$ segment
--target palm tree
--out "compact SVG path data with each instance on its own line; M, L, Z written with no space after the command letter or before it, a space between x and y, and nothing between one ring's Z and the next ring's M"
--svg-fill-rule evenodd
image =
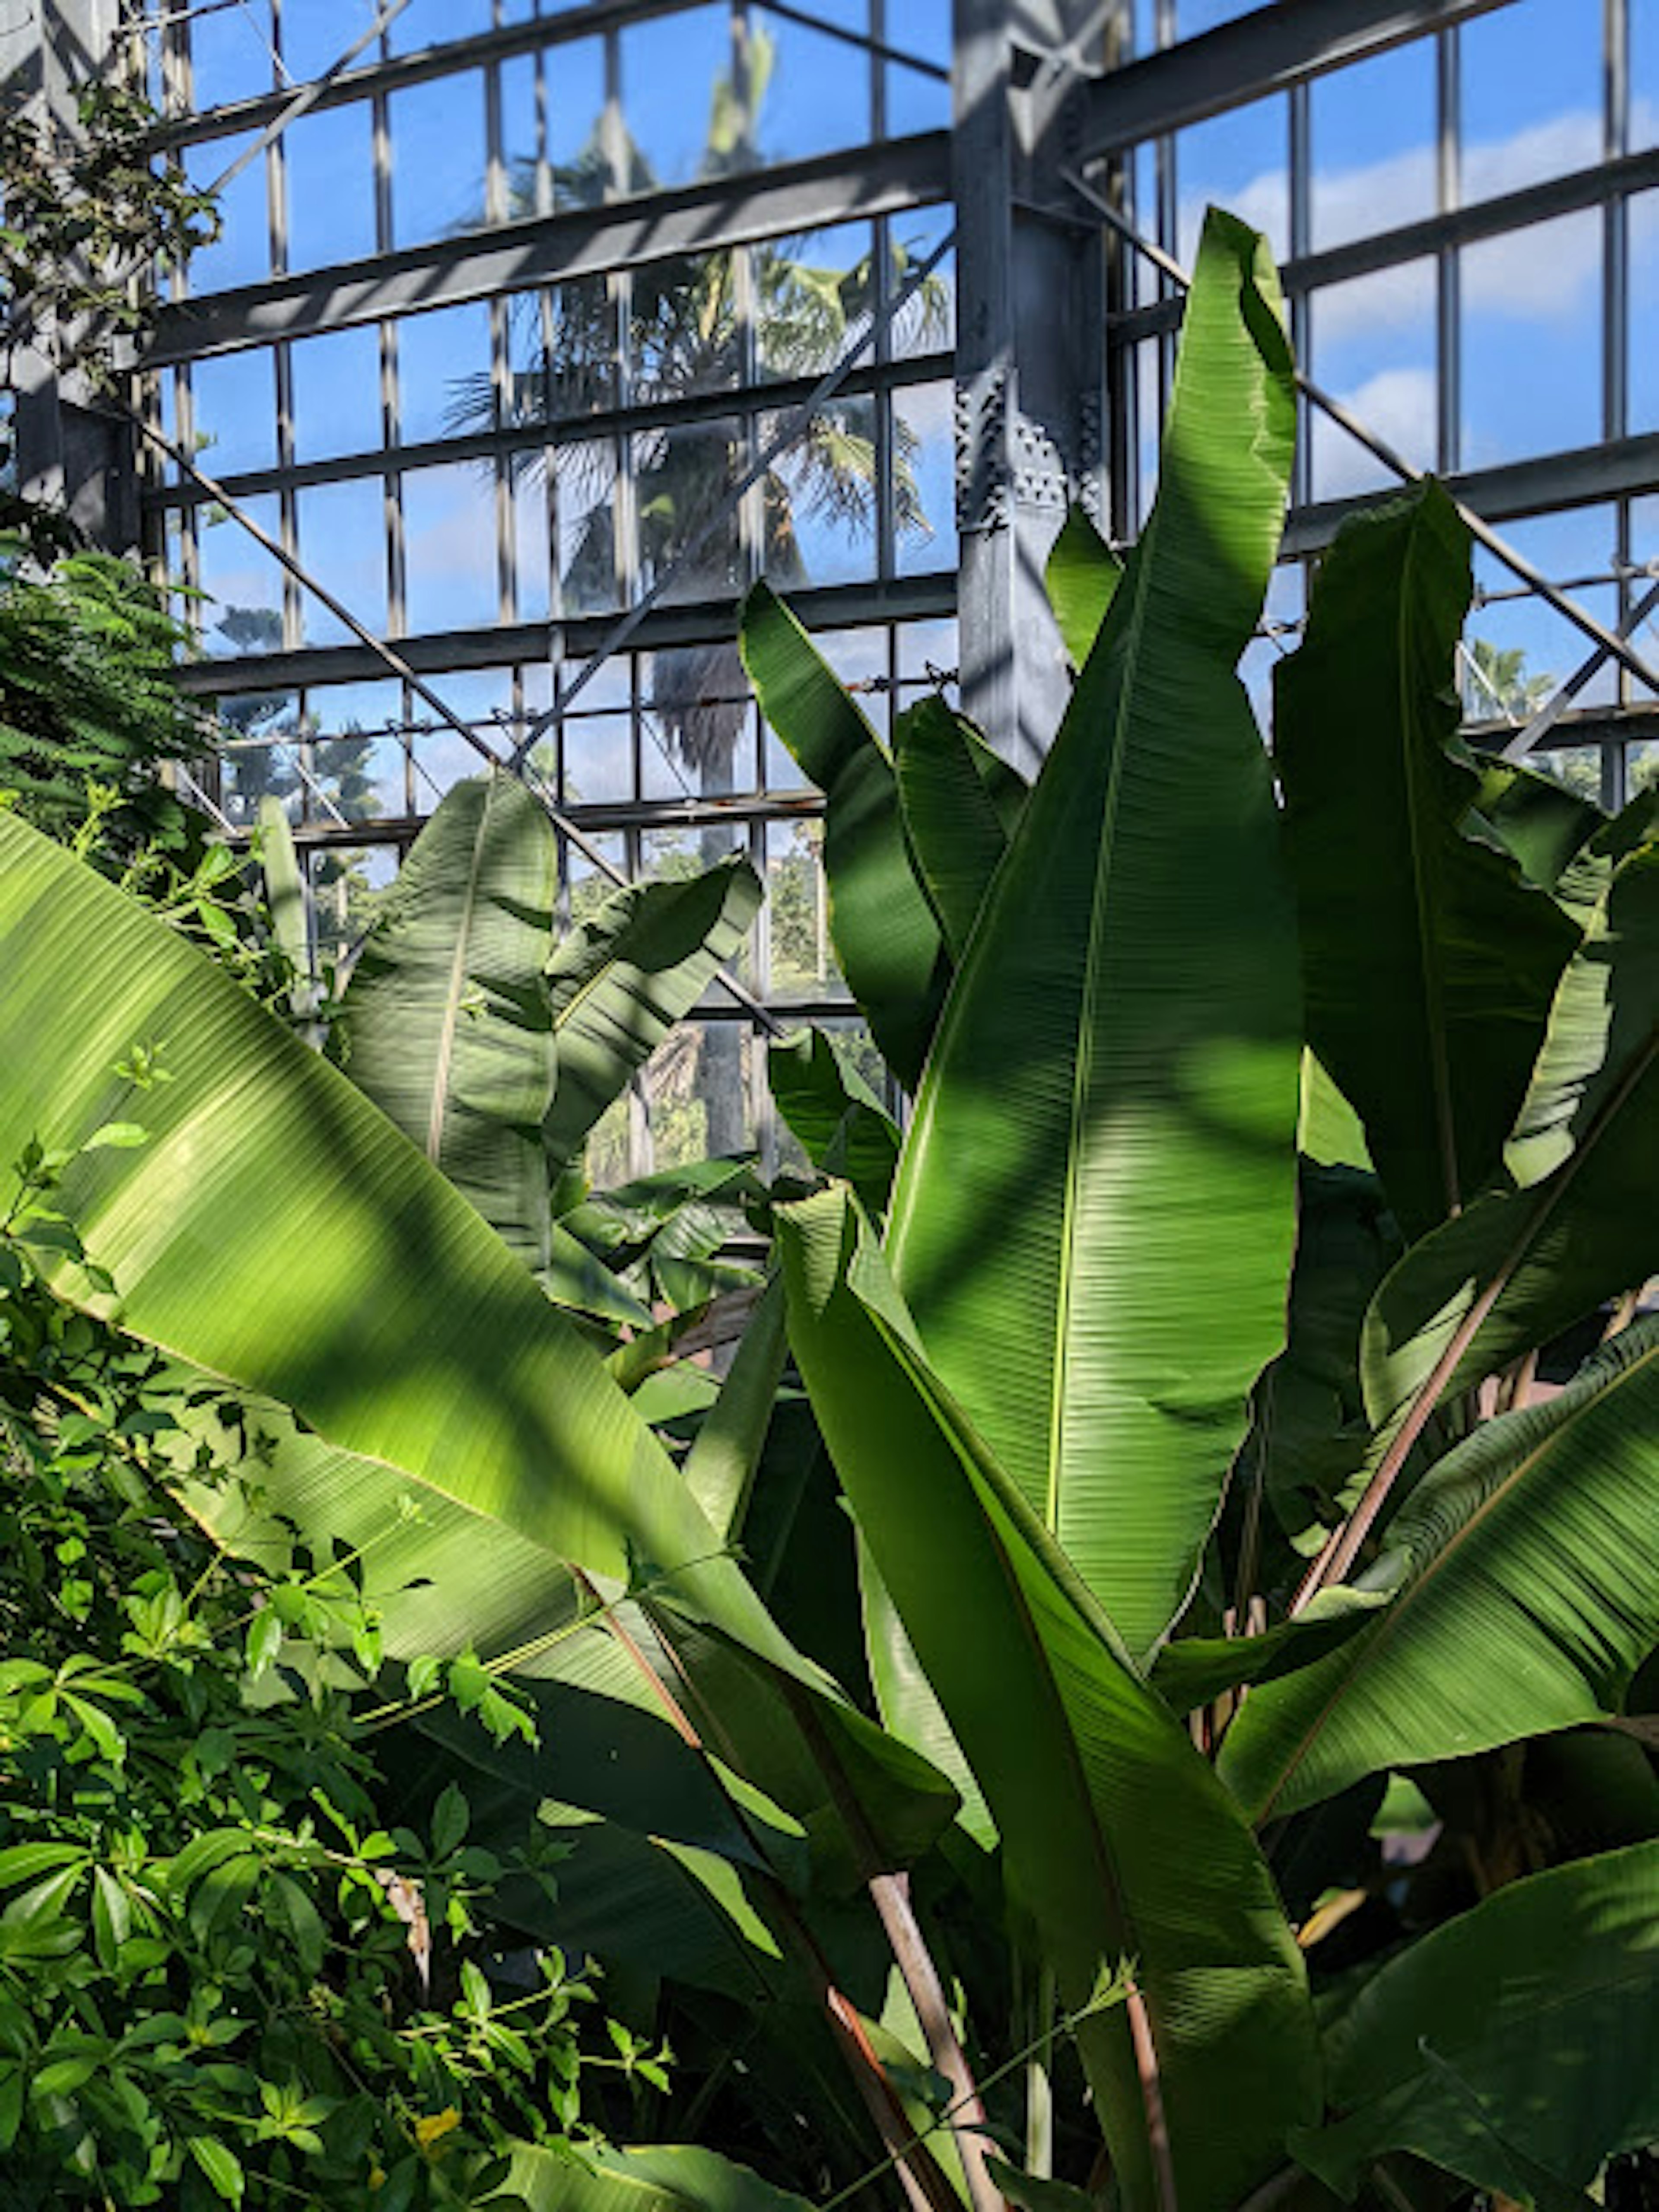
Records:
M878 274L871 253L848 270L813 266L794 240L780 240L653 261L632 271L626 289L630 402L641 405L738 387L757 374L778 381L821 374L877 301ZM675 568L686 598L734 601L745 581L737 523L689 550L724 501L747 458L729 422L704 421L635 435L632 476L638 583L646 588ZM874 535L881 458L869 401L836 397L815 411L802 438L758 484L762 558L769 579L784 589L807 580L799 530L809 520ZM547 302L518 302L505 410L512 426L567 423L617 403L617 300L601 277L557 286ZM655 653L647 704L668 754L684 764L704 797L728 794L748 714L747 686L733 640ZM554 494L579 520L559 570L562 604L568 613L608 609L617 604L617 550L609 451L568 442L554 452ZM770 39L734 13L731 67L714 85L701 175L739 173L757 163L757 122L775 54ZM660 182L614 107L601 116L577 160L552 172L561 203L591 207L655 190ZM710 1024L697 1072L710 1153L736 1151L745 1142L740 1032ZM915 471L917 434L896 417L891 467L894 526L901 535L928 532ZM933 275L906 305L902 335L912 342L942 343L949 325L947 287ZM496 396L487 372L455 381L447 420L458 434L495 421ZM525 160L509 180L511 211L527 216L545 204L545 173ZM545 468L545 448L530 447L514 458L515 481L532 480ZM902 285L913 257L896 245L890 281ZM705 865L726 849L718 830L702 838Z

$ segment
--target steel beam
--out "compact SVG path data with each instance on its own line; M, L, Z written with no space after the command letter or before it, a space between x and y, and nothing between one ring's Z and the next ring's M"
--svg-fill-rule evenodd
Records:
M1445 481L1453 495L1487 521L1496 523L1627 497L1641 496L1659 490L1659 434L1649 434L1451 477ZM1384 489L1306 507L1291 516L1281 550L1287 558L1317 552L1330 542L1344 518L1393 493L1391 485Z
M147 368L441 305L484 298L575 277L634 268L650 262L896 212L950 198L950 137L939 131L587 210L578 209L175 303L162 307L141 364Z
M380 446L361 453L222 477L222 488L239 499L347 480L377 477L439 465L477 462L746 414L786 412L810 399L818 380L806 377L764 385L720 387L647 404L574 415L403 446ZM846 397L900 390L951 378L953 356L948 352L934 352L849 371L838 390ZM144 496L145 511L176 510L213 503L211 495L186 481L149 489Z
M1074 160L1092 161L1299 83L1323 73L1510 3L1508 0L1278 0L1206 33L1096 79L1085 94Z
M421 635L396 641L398 655L421 676L437 678L447 672L548 663L556 646L566 662L579 662L599 647L616 622L612 613L552 623L520 623ZM283 691L307 685L362 681L385 675L384 663L364 646L340 646L185 663L177 671L180 687L195 696ZM945 574L791 591L789 605L810 630L949 617L957 610L956 577ZM629 646L641 653L731 641L735 633L735 609L730 601L653 609Z
M1490 239L1570 213L1600 207L1628 194L1659 185L1659 147L1544 180L1540 183L1287 260L1279 267L1281 286L1287 296L1295 296ZM1161 334L1179 325L1182 303L1175 298L1114 317L1109 337L1113 347Z
M690 0L593 0L593 3L511 24L346 70L322 85L313 105L328 108L526 53L533 53L686 9ZM158 151L266 128L294 98L294 88L250 96L185 117L169 118L149 134L149 143ZM829 38L937 77L943 74L936 64L817 15L809 5L788 5L788 0L771 0L772 13L812 28Z
M1065 85L1039 101L1024 94L1032 40L1042 33L1057 46L1098 17L1097 0L1048 0L1035 18L1030 0L955 0L954 171L957 232L957 426L962 696L965 710L1026 775L1036 770L1057 727L1070 690L1064 657L1042 586L1045 559L1071 499L1102 509L1104 252L1093 226L1054 220L1047 210L1064 198L1059 176L1074 119Z

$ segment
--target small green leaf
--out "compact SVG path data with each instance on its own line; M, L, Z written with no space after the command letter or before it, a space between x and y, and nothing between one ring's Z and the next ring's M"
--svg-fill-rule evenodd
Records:
M447 1784L434 1809L432 1823L432 1840L433 1857L439 1859L446 1858L459 1847L466 1835L470 1817L466 1799L455 1783Z
M245 2174L239 2159L228 2146L216 2138L195 2135L188 2140L191 2154L217 2195L230 2204L240 2205L245 2191Z

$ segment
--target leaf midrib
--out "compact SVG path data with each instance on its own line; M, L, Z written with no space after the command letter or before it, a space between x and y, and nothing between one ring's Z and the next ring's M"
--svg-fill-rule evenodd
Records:
M1425 1590L1431 1589L1443 1570L1492 1511L1510 1497L1516 1484L1533 1474L1538 1465L1571 1432L1583 1413L1602 1406L1659 1356L1657 1342L1597 1392L1587 1395L1572 1417L1548 1432L1492 1489L1423 1570L1402 1588L1377 1623L1376 1630L1316 1715L1282 1765L1275 1786L1257 1813L1258 1825L1272 1817L1273 1807L1324 1730L1334 1712L1366 1674ZM1512 1607L1516 1602L1506 1589L1505 1600Z
M447 1121L449 1081L453 1063L461 995L468 971L471 940L476 917L478 886L496 788L493 778L485 787L483 806L473 840L461 917L450 968L449 981L434 1062L429 1103L426 1155L434 1166L441 1164L444 1134Z

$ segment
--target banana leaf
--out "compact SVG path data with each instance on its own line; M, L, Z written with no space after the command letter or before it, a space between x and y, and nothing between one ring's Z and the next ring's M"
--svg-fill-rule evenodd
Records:
M838 1053L829 1034L811 1027L771 1043L768 1055L769 1084L780 1114L815 1167L849 1180L872 1212L885 1212L901 1140L895 1124L849 1059Z
M1468 532L1443 489L1431 482L1345 525L1320 568L1302 647L1274 670L1276 750L1300 915L1309 1043L1360 1116L1376 1168L1407 1237L1418 1237L1473 1199L1495 1171L1543 1035L1553 992L1578 934L1552 896L1528 884L1516 860L1459 826L1480 793L1480 776L1449 748L1458 722L1453 654L1472 591Z
M1659 1474L1659 1320L1640 1323L1613 1343L1564 1393L1543 1405L1487 1422L1425 1475L1388 1529L1389 1552L1357 1580L1359 1590L1393 1595L1385 1609L1328 1654L1295 1674L1255 1687L1226 1736L1219 1771L1254 1819L1267 1820L1316 1803L1371 1773L1466 1755L1615 1712L1635 1669L1659 1639L1659 1519L1652 1504Z
M1516 1188L1487 1195L1405 1255L1380 1285L1365 1328L1365 1387L1374 1423L1386 1429L1421 1391L1443 1399L1541 1345L1606 1300L1641 1285L1659 1267L1659 1152L1651 1137L1659 1108L1659 847L1642 845L1623 862L1559 987L1547 1038L1504 1158Z
M268 793L261 799L258 814L260 866L275 939L293 974L289 994L290 1012L297 1023L309 1024L315 1012L317 992L313 975L304 883L289 823L280 801ZM321 1041L313 1030L303 1030L307 1042L317 1045Z
M1394 2150L1425 2158L1478 2188L1556 2212L1551 2194L1587 2191L1607 2155L1649 2144L1659 2133L1659 2075L1651 2063L1659 2021L1659 1844L1650 1842L1568 1864L1510 1884L1385 1961L1336 2020L1326 2042L1332 2124L1294 2139L1297 2157L1347 2198L1374 2160Z
M692 1502L674 1465L603 1367L473 1210L378 1109L174 932L12 815L0 817L0 1163L17 1161L32 1139L78 1155L65 1170L59 1200L113 1293L66 1253L46 1255L58 1294L207 1371L289 1407L327 1443L380 1464L389 1480L376 1510L389 1523L405 1492L424 1510L454 1510L617 1586L643 1571L672 1585L677 1604L787 1669L799 1662ZM115 1121L143 1127L143 1146L78 1151L100 1127ZM494 1572L489 1540L476 1546L475 1578Z
M900 717L895 731L895 762L905 830L916 873L933 909L952 961L960 963L993 877L1024 809L1028 788L1014 769L1001 760L967 722L936 695L924 698Z
M1285 2131L1317 2103L1313 2029L1301 1960L1249 1833L1177 1719L1143 1680L1050 1540L928 1372L872 1236L844 1190L834 1189L779 1210L778 1226L796 1358L865 1540L996 1824L1013 1899L1033 1922L1066 2008L1085 2008L1105 1977L1132 1959L1156 2052L1179 2203L1189 2212L1220 2212L1237 2204L1279 2160ZM1125 2203L1133 2212L1158 2200L1150 2121L1122 2010L1094 2010L1075 2031Z
M890 1216L890 1260L938 1372L1139 1655L1158 1643L1188 1596L1245 1422L1249 1386L1282 1343L1291 1237L1299 1050L1295 936L1267 762L1235 665L1256 624L1282 523L1295 418L1291 370L1271 264L1261 240L1228 216L1211 215L1190 298L1157 506L1118 588L954 987L906 1142Z
M1599 805L1538 771L1504 762L1483 758L1478 762L1479 781L1468 826L1485 832L1519 862L1527 882L1545 890L1554 890L1573 859L1608 821Z
M525 2143L514 2148L511 2169L501 2185L507 2199L521 2201L532 2212L810 2212L805 2199L767 2184L757 2174L713 2151L696 2147L651 2147L593 2151L584 2160Z
M1123 574L1123 564L1080 506L1072 506L1048 554L1045 569L1046 591L1073 667L1080 671L1087 660Z
M890 1066L906 1088L915 1091L950 972L938 924L912 870L904 837L893 766L871 725L817 652L793 613L763 582L753 586L744 605L738 638L744 661L766 720L807 776L826 796L823 862L829 887L830 929L843 975Z
M548 1161L561 1167L573 1157L593 1126L673 1025L689 1013L720 967L734 957L759 906L761 886L745 859L736 855L695 878L632 885L617 892L560 943L547 963L546 981L556 1065L556 1085L542 1125Z
M443 798L409 853L363 945L342 1001L349 1075L477 1210L529 1269L546 1268L551 1255L549 1181L539 1129L553 1097L556 1048L547 1026L539 981L553 944L551 912L557 881L557 841L542 805L514 777L495 774L457 783Z

